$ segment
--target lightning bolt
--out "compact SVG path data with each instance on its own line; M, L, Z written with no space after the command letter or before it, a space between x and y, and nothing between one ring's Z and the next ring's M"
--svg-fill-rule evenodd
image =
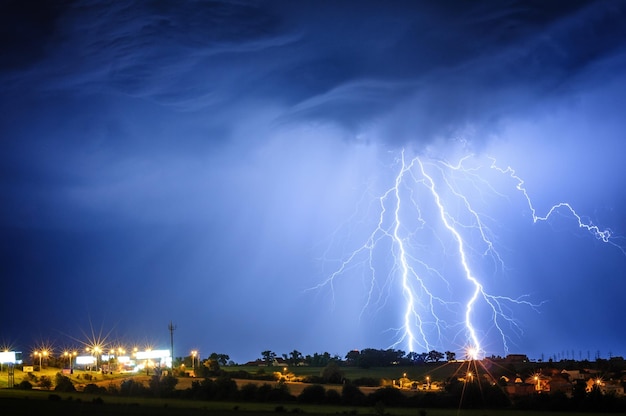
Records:
M510 177L517 182L516 188L522 193L528 205L529 210L531 211L533 223L541 221L546 221L559 211L564 210L570 213L577 222L579 228L585 229L595 237L605 243L610 244L619 249L622 253L626 255L626 250L614 241L614 235L610 228L603 229L589 221L585 221L582 216L578 214L574 208L568 202L561 202L554 205L548 210L546 214L542 216L538 215L530 197L524 185L524 180L517 175L514 169L509 166L506 168L500 168L497 164L496 160L492 158L491 168L496 170L501 173Z
M373 231L367 235L363 244L339 260L339 266L322 282L312 289L330 288L334 298L335 281L361 266L368 279L366 300L360 314L372 303L384 306L397 279L404 300L400 327L392 347L402 344L412 351L422 348L428 351L460 337L473 358L482 353L481 334L475 322L488 315L489 326L497 331L505 352L509 351L510 336L508 330L522 335L522 329L510 312L513 306L527 307L538 311L543 302L531 302L528 295L516 297L490 294L485 288L484 261L475 259L488 259L496 275L506 270L504 260L496 249L496 237L489 224L498 222L481 211L489 206L487 195L508 198L487 179L484 165L466 166L473 155L464 156L456 165L443 161L418 156L407 160L403 150L397 161L399 168L391 186L375 198L378 216ZM500 168L492 157L486 167L508 180L513 180L515 188L524 196L534 222L546 221L559 210L567 210L575 219L579 226L603 242L614 245L626 254L621 246L614 241L611 230L598 227L577 213L568 202L553 205L544 216L538 214L522 180L511 167ZM390 254L388 262L380 260L380 250ZM456 292L467 294L462 300L455 299ZM386 277L381 279L379 269L387 269ZM445 339L451 328L453 340ZM430 259L435 252L436 265Z

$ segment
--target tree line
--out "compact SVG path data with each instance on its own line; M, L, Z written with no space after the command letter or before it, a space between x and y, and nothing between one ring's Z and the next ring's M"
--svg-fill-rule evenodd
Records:
M294 350L287 354L281 354L284 361L292 366L305 365L317 367L323 367L327 365L332 361L350 366L356 366L364 368L377 367L383 367L397 365L401 365L405 366L431 362L439 362L443 360L450 361L456 360L456 353L451 351L440 352L435 350L421 353L413 352L406 353L405 351L393 349L381 349L367 348L362 350L352 350L347 353L343 359L337 355L332 356L327 352L320 354L316 353L312 355L303 356L301 352ZM276 353L270 350L266 350L261 353L262 361L268 366L272 366L278 356Z

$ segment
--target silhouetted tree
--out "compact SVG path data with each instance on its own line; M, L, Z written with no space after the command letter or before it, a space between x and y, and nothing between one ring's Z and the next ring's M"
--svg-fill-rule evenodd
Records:
M301 352L298 351L294 349L289 355L289 361L291 365L295 366L299 364L303 357Z
M351 350L346 354L345 358L348 365L358 365L360 356L360 352L357 350Z
M444 358L444 354L438 351L434 350L433 350L428 353L428 361L434 362L438 362Z
M276 353L270 350L266 350L261 353L263 360L266 364L268 366L272 366L274 361L276 357Z
M308 355L304 358L305 364L306 362L309 366L316 367L323 367L327 365L330 361L331 359L331 355L327 352L321 353L323 354L314 353L313 356Z
M414 364L418 362L419 355L417 352L413 351L407 353L406 358L408 360L409 364Z
M321 376L325 383L339 384L343 381L344 375L339 366L335 361L331 361L322 371Z
M227 365L228 361L230 360L230 356L227 354L219 354L214 352L210 354L209 359L210 359L216 362L220 365L223 366Z

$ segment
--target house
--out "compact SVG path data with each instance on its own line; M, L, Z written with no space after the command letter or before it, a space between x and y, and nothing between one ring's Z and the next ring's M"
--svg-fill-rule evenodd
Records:
M601 391L602 394L611 394L617 396L624 396L624 389L623 385L619 382L612 381L605 381L598 377L594 378L589 378L586 383L586 391L590 392L597 388Z
M561 374L568 377L570 381L584 380L587 376L586 372L579 370L563 370L562 369Z
M277 367L286 367L289 365L287 361L286 360L282 358L276 357L273 361L271 365ZM267 364L265 360L261 359L256 359L256 360L245 363L246 366L257 366L261 367L263 366L267 366Z
M549 390L551 393L558 392L563 392L570 398L573 394L573 384L568 380L567 376L561 374L557 374L550 377L549 382Z
M504 387L505 392L510 396L526 396L531 395L535 393L535 387L533 384L523 383L507 383Z
M529 360L526 354L510 354L505 357L504 361L510 363L519 363L528 362Z
M533 386L535 392L550 392L550 377L539 373L537 373L525 379L524 382Z
M604 382L601 387L601 392L604 394L615 395L616 397L620 397L624 396L624 387L621 383L612 381L608 381L610 382Z

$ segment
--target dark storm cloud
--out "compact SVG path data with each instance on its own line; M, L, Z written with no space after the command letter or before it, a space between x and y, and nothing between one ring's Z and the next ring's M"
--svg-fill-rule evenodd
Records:
M345 124L357 131L359 126L382 120L386 140L415 141L429 141L435 135L448 136L470 124L481 133L492 130L503 117L512 112L533 114L536 101L559 99L588 83L600 62L623 52L625 31L621 22L624 16L624 5L573 2L562 8L550 2L537 3L521 2L489 2L473 3L461 2L442 7L411 4L399 4L374 16L367 11L367 5L340 12L347 21L350 14L357 17L357 23L350 26L350 36L342 36L347 29L342 30L342 18L317 17L314 21L335 39L330 49L342 50L342 61L355 63L348 78L336 79L337 83L325 91L311 91L312 95L296 105L295 116L321 118ZM305 35L305 39L317 45L309 49L328 51L323 39L314 39Z
M267 47L266 42L275 43L276 21L260 8L251 5L226 2L207 2L195 3L129 2L108 4L78 1L46 26L54 26L54 30L47 29L46 37L29 38L31 33L14 33L10 38L19 38L21 46L41 42L43 51L36 60L28 60L15 75L15 81L27 84L42 82L47 89L87 90L83 93L115 91L132 96L152 98L165 103L184 99L189 96L207 97L222 84L222 77L228 80L230 66L235 67L228 58L209 60L211 56L250 52Z
M145 99L183 111L211 111L212 123L224 124L243 101L268 101L283 107L282 121L327 120L343 126L353 133L378 121L386 123L396 141L429 140L436 135L448 135L470 123L476 128L490 129L508 112L524 110L536 100L557 97L576 88L594 70L593 65L622 51L624 5L611 2L567 2L566 6L550 2L449 2L442 5L417 2L399 2L383 6L378 2L339 3L291 2L185 2L178 4L151 2L122 3L78 2L69 7L51 7L28 18L32 21L43 21L42 29L30 37L13 27L10 39L19 39L22 46L38 43L37 54L18 54L21 73L9 72L7 79L51 93L50 89L74 90L77 94L114 93ZM407 117L406 112L420 116Z
M238 336L199 340L244 359L276 344L280 323L255 321L248 307L261 299L283 298L266 306L269 316L293 315L283 349L343 348L388 346L375 331L354 324L362 307L355 295L343 300L344 310L336 314L300 293L324 278L315 259L338 224L352 215L365 187L383 186L396 158L385 153L405 145L421 154L429 146L469 143L509 157L545 205L571 197L594 213L613 206L606 218L620 226L622 176L615 169L621 162L626 59L626 3L615 1L394 1L288 1L97 1L3 2L0 6L0 209L2 277L20 294L47 292L49 297L38 297L54 322L72 322L64 308L68 302L78 302L78 309L124 315L126 329L149 326L152 331L171 319L183 322L191 316L220 333L255 333L256 345ZM547 252L553 228L544 228L538 245L534 227L511 239L512 265L533 278L502 282L529 294L538 284L554 300L568 275L592 276L587 260L597 254L603 273L624 268L597 246L590 255L582 237L575 270L562 264L571 253L560 239L551 240L559 249L549 262L536 261L529 267L524 246L531 246L533 259ZM347 335L339 346L327 346L324 332L332 322ZM23 334L42 324L36 315L14 325ZM123 300L100 289L117 285L128 290ZM375 328L389 328L389 316L381 314ZM22 306L5 303L3 315Z

